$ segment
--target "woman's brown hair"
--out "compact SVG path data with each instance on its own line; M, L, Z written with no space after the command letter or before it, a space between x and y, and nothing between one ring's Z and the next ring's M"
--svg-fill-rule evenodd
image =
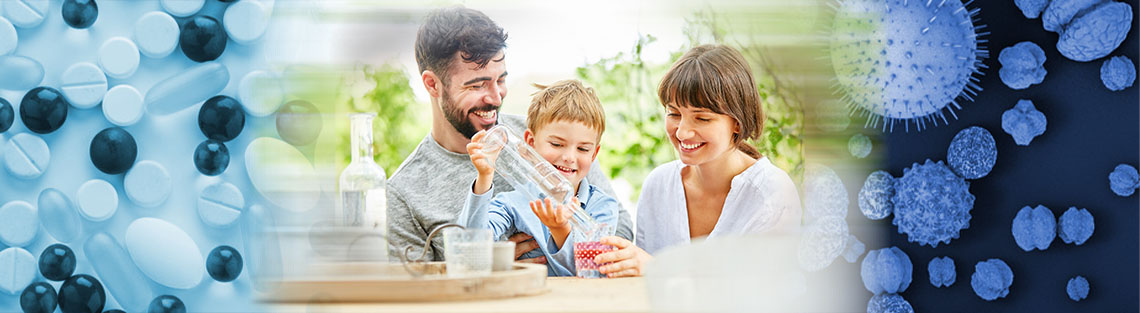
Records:
M760 102L755 82L749 64L736 49L722 45L702 45L693 48L676 61L665 75L659 86L658 95L662 105L667 107L671 104L684 107L705 108L715 113L728 115L736 121L739 128L733 137L736 148L754 158L762 157L757 149L745 141L758 138L761 134L765 118Z

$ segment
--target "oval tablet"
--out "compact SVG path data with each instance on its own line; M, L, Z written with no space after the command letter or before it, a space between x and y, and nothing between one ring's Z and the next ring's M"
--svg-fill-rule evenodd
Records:
M139 218L131 223L127 228L124 243L132 259L142 272L154 281L168 287L180 289L188 289L197 286L203 278L204 262L197 245L186 232L177 226L166 221L154 218Z
M198 212L203 223L209 226L218 228L227 227L233 224L241 215L245 203L242 193L237 187L229 183L223 182L208 186L201 191L199 195L198 206Z
M5 55L14 52L18 45L18 34L12 24L4 17L0 17L0 55Z
M134 39L140 52L147 57L156 58L163 58L173 52L177 45L180 32L179 26L173 17L164 12L154 11L145 14L136 21L134 32Z
M99 257L87 258L95 272L104 281L106 290L114 297L121 307L130 312L143 312L153 297L153 292L147 279L135 264L126 251L114 238L104 232L100 232L91 236L82 247L86 255L95 255Z
M197 12L203 7L205 0L161 0L160 2L162 7L173 16L180 17L186 17L192 15Z
M220 93L229 82L229 70L219 62L207 62L192 67L155 84L146 94L144 99L149 113L160 115L166 115L180 111L197 103L202 102Z
M91 179L80 186L76 195L76 203L79 209L79 213L86 219L96 222L107 220L117 211L118 203L118 196L114 187L109 183L100 179Z
M15 90L27 90L38 86L43 80L45 75L45 71L42 65L37 61L28 57L11 55L0 56L0 73L5 73L5 75L0 75L0 89Z
M0 290L12 295L16 295L31 283L36 276L37 268L37 262L34 256L24 248L10 247L0 251Z
M47 188L42 191L38 198L37 209L39 217L40 223L47 232L58 241L68 243L78 238L82 231L82 225L78 214L70 199L64 193L57 189L53 188Z
M29 203L22 201L12 201L0 206L0 221L3 221L3 227L0 227L0 242L12 247L22 247L31 243L35 238L39 228L38 216L35 208Z
M61 78L62 84L60 89L69 102L75 107L81 109L91 108L99 104L102 100L107 91L108 85L107 79L103 70L91 63L81 62L70 66L63 74Z
M50 4L48 0L6 0L2 1L4 15L14 26L22 28L30 28L35 27L42 23L45 18L46 14L50 14L49 9Z
M172 189L172 179L166 168L157 162L149 160L145 160L136 164L126 173L124 181L124 189L128 199L140 206L145 207L155 207L165 202L171 193Z
M25 133L20 133L12 137L4 147L2 151L4 164L10 174L18 178L28 180L37 178L43 174L49 166L51 155L48 145L40 137Z
M137 89L129 85L117 85L109 90L103 98L102 107L105 118L113 124L119 126L127 126L135 124L141 119L145 112L145 108L143 104L143 97Z
M139 51L134 42L127 38L123 37L113 37L104 42L99 51L99 62L106 74L111 77L121 79L130 77L138 69L140 58Z

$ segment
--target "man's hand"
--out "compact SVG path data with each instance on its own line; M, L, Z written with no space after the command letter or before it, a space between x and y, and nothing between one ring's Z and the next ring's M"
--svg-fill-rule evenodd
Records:
M472 190L475 194L482 194L487 192L490 188L492 183L494 171L494 164L487 155L482 152L483 146L480 140L488 134L484 131L480 131L472 137L471 142L467 144L466 148L471 160L477 171L478 175Z
M523 259L518 259L524 254L539 247L533 237L525 233L520 232L509 237L508 240L515 242L515 257L518 262L541 264L547 264L546 256L540 256L535 258Z

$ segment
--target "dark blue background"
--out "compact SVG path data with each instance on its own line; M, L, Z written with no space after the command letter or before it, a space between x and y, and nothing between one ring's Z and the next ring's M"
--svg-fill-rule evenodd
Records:
M884 133L887 149L887 170L897 178L915 162L946 160L947 145L959 130L976 125L989 130L997 142L998 159L990 175L970 182L970 191L976 198L969 227L960 233L961 237L936 248L910 243L888 219L871 222L890 233L888 244L904 249L914 264L914 281L903 294L917 312L1128 312L1138 311L1140 254L1139 209L1138 195L1120 197L1110 191L1107 176L1117 164L1140 165L1140 99L1137 85L1118 92L1108 91L1099 79L1099 70L1105 58L1083 63L1067 59L1056 50L1057 34L1043 30L1040 19L1026 19L1011 0L977 1L970 7L979 7L981 23L987 25L990 57L983 62L989 67L981 79L982 90L973 102L965 102L962 110L956 111L959 120L920 131ZM1025 252L1016 246L1010 230L1013 218L1023 206L1046 205L1058 217L1071 206L1088 209L1097 223L1094 235L1082 246L1067 244L1057 237L1046 251ZM1025 90L1013 90L999 81L997 56L1001 49L1023 41L1033 41L1046 52L1046 80ZM1010 135L1001 130L1001 113L1013 107L1019 99L1030 99L1048 120L1048 129L1028 146L1017 146ZM975 295L969 283L977 262L1000 257L1013 269L1014 279L1008 297L988 302ZM935 288L929 282L927 266L931 258L948 255L955 260L957 280L951 287ZM1138 1L1125 1L1133 6L1133 25L1125 42L1109 56L1124 55L1138 62ZM1088 278L1091 287L1088 298L1077 303L1068 298L1065 289L1068 280L1078 274Z

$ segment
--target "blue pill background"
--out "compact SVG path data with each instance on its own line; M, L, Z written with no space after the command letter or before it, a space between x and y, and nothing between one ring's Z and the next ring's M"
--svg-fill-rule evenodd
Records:
M167 168L173 183L172 194L161 206L154 208L139 207L126 197L123 184L124 174L108 175L96 169L89 157L90 142L98 132L113 125L104 117L101 105L86 110L70 107L66 121L59 130L46 135L33 134L23 123L18 115L20 101L28 90L0 90L0 97L10 102L17 113L11 128L0 134L1 143L20 133L31 133L46 141L51 150L51 162L44 175L32 180L20 180L0 170L0 204L20 200L36 205L40 192L47 188L59 188L75 205L78 186L89 179L101 179L111 183L116 189L120 205L115 214L107 221L95 222L80 218L84 233L79 238L67 244L77 257L74 275L90 274L105 284L92 267L81 245L94 233L106 232L122 244L127 226L138 217L155 217L175 224L192 237L204 261L211 250L222 245L234 246L244 255L240 224L224 229L209 228L200 221L196 206L198 192L207 185L226 181L241 189L248 205L266 202L253 188L247 176L243 157L246 145L257 136L254 130L274 122L272 115L260 118L247 115L245 129L234 139L226 143L231 157L228 168L220 175L212 177L200 174L195 166L193 158L196 147L206 139L198 125L199 103L177 113L164 116L147 114L136 124L123 128L134 137L138 147L135 164L144 160L154 160ZM19 43L13 54L32 58L42 64L46 74L40 85L60 89L62 72L75 63L86 62L98 64L98 48L109 38L120 36L133 39L135 21L143 14L154 11L164 11L158 1L105 1L98 1L98 16L94 24L85 29L74 29L66 24L61 13L63 1L51 1L43 22L34 28L17 28ZM147 279L153 295L174 295L183 301L190 312L237 312L260 311L246 268L233 282L215 282L201 267L202 280L196 287L186 290L168 288ZM237 98L240 79L250 71L271 69L265 56L269 49L263 43L271 29L260 40L244 46L229 40L224 52L217 60L228 68L231 80L220 94ZM127 79L108 78L108 89L119 84L130 84L143 94L156 83L199 63L192 61L177 47L169 56L157 59L140 55L139 69ZM47 246L58 242L41 226L33 243L23 247L37 258ZM197 15L209 15L220 21L229 3L207 0ZM19 295L0 294L0 312L20 312ZM105 310L122 308L108 289ZM35 281L46 281L59 291L61 283L44 279L37 268ZM174 18L181 25L189 18Z

